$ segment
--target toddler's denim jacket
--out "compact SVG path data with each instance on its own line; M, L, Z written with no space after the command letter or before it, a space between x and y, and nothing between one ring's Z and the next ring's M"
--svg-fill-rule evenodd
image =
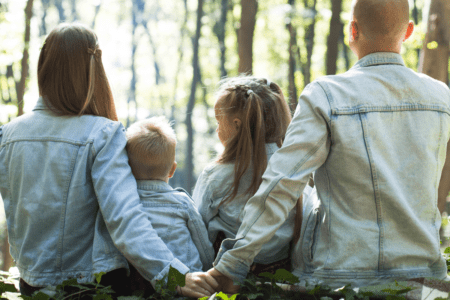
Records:
M106 118L88 115L80 116L55 116L40 99L32 112L17 118L0 128L0 191L5 207L11 254L24 280L33 287L59 284L68 278L78 278L79 282L93 282L93 273L106 272L119 268L128 268L126 257L146 279L153 283L167 274L171 265L184 274L190 270L175 257L157 235L141 206L136 183L128 163L125 132L121 123L111 121Z
M153 227L175 257L190 269L190 272L197 272L206 271L212 268L212 263L214 259L214 251L211 243L208 238L208 233L200 215L191 197L184 191L180 189L173 189L170 185L163 181L155 180L137 180L138 191L143 208L147 215Z
M219 231L224 232L226 238L235 238L237 232L242 222L245 204L251 195L245 193L251 183L252 175L252 169L248 169L241 179L237 195L232 201L225 204L219 205L226 195L233 183L234 179L234 163L220 164L214 163L204 169L197 181L193 194L194 200L207 227L210 241L214 242ZM255 263L267 264L272 263L285 258L289 257L289 244L293 236L295 213L295 208L289 215L287 219L275 234L274 237L263 246L261 251L255 258ZM270 143L265 146L268 161L274 152L279 149L276 143Z
M297 268L295 274L312 284L327 284L335 288L350 283L356 286L378 283L389 280L422 277L445 278L447 270L446 262L440 252L439 231L441 222L437 202L437 192L450 135L450 92L446 85L425 75L416 73L405 66L400 55L393 53L373 53L362 58L346 73L334 76L324 76L307 86L300 97L299 104L289 127L283 146L272 156L258 191L247 203L244 211L245 217L235 239L225 240L215 262L217 270L239 282L245 278L253 259L264 244L268 242L289 216L311 173L315 171L314 179L319 197L317 201L306 202L296 260Z

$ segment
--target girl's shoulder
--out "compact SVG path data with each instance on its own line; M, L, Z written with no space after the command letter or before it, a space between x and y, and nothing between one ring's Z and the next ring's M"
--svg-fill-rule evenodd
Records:
M206 183L211 184L219 185L226 181L227 181L234 177L234 163L230 163L222 164L215 162L208 164L204 169L201 175L201 176Z

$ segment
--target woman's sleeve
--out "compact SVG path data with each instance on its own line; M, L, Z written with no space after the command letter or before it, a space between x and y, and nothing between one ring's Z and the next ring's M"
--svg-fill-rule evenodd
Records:
M112 122L94 137L93 152L94 159L91 172L94 188L105 223L115 245L119 250L136 268L142 275L154 285L155 280L161 280L169 271L170 265L184 274L190 270L176 258L159 237L142 209L139 199L136 181L131 172L125 147L126 143L125 130L120 122Z

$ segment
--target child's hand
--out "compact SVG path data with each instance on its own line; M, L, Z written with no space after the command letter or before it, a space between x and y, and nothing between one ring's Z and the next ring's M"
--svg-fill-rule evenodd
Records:
M208 297L215 293L215 292L219 287L219 283L215 279L215 278L206 272L197 272L193 273L186 273L186 283L184 287L177 287L177 291L179 295L184 296L195 298Z
M216 281L220 284L220 287L224 293L229 294L235 294L239 292L240 286L238 285L234 285L232 279L229 278L218 271L214 268L211 269L206 272L216 279Z

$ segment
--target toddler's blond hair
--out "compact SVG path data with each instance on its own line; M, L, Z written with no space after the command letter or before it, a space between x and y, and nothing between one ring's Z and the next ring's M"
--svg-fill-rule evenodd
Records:
M174 131L170 124L164 116L159 117L154 117L134 123L128 129L126 135L128 140L126 148L128 152L130 166L136 179L165 179L169 174L175 160L176 136Z

